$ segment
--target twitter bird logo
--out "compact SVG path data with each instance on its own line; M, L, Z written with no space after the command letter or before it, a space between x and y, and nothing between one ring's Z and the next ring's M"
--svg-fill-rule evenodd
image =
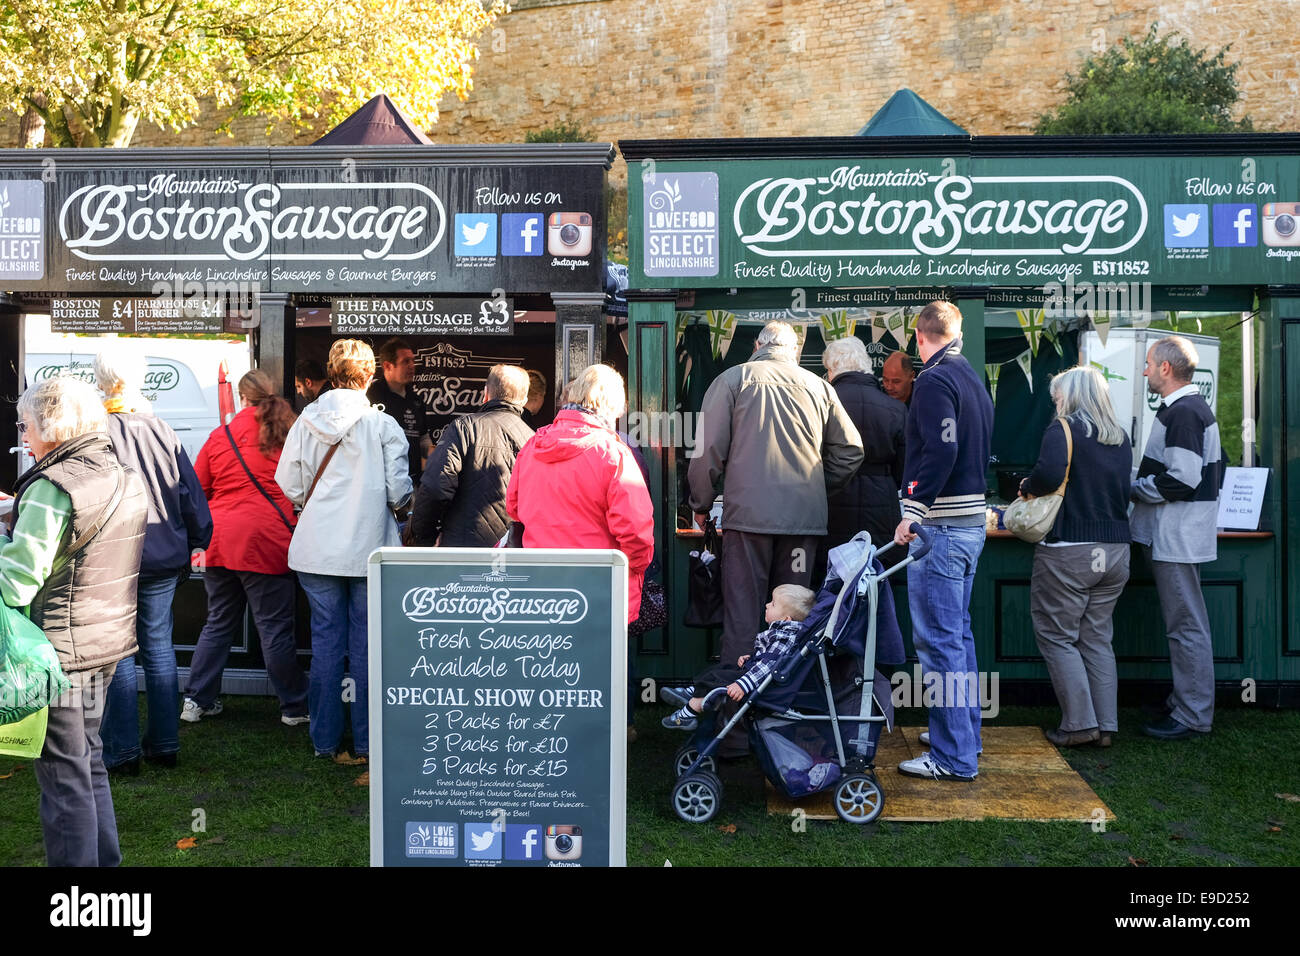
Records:
M490 821L480 823L464 823L465 844L464 849L466 859L502 859L502 832Z
M1209 247L1208 208L1205 204L1166 204L1164 208L1165 224L1165 247L1182 247L1205 248Z
M455 254L461 256L494 256L497 252L497 216L493 214L470 214L458 213L455 217L456 224L455 243Z
M1200 215L1196 213L1192 213L1184 217L1172 216L1172 223L1175 235L1180 238L1184 238L1192 235L1199 224L1200 220ZM476 242L480 241L485 230L473 241Z

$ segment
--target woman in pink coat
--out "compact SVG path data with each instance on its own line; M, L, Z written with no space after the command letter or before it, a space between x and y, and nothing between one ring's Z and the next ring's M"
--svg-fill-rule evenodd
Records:
M506 505L510 518L523 524L524 547L618 549L629 561L628 623L639 617L643 575L654 553L653 508L647 488L630 448L618 438L613 425L627 407L622 377L609 366L593 365L584 370L568 389L569 404L559 412L551 425L542 428L520 450L507 488Z

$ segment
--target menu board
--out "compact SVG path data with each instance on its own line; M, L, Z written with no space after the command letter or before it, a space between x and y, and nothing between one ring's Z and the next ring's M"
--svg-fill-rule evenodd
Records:
M354 296L334 298L331 307L331 327L334 334L407 335L422 334L511 335L514 329L513 301L503 297L476 299L444 299L417 297Z
M195 297L146 297L106 298L54 296L50 299L51 331L63 333L99 333L218 334L223 332L227 311L227 304L222 299Z
M627 562L619 551L592 550L388 548L372 553L369 572L371 771L371 863L378 866L611 866L625 863L626 638Z

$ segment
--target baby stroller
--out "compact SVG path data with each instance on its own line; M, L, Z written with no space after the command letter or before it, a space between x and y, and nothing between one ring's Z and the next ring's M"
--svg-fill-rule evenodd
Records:
M880 817L885 797L874 772L874 759L881 726L892 719L889 680L875 671L880 583L930 550L929 532L915 524L911 526L921 542L915 552L886 570L877 557L895 545L875 549L863 533L849 545L862 541L861 557L846 569L833 562L809 616L803 621L799 639L719 731L715 710L704 714L692 740L675 753L671 805L678 818L691 823L709 822L720 810L723 792L714 755L733 726L744 720L752 748L768 780L792 799L834 788L835 813L846 822L866 824Z

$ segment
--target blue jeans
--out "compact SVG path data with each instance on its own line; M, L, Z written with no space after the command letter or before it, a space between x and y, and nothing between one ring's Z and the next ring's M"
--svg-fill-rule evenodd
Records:
M348 659L348 672L355 682L355 694L350 693L353 740L357 755L368 755L368 677L367 580L363 577L330 576L299 572L298 577L310 604L312 657L309 675L310 736L317 754L338 752L344 729L344 657Z
M927 700L938 700L929 710L930 750L934 760L944 768L967 777L977 772L977 753L982 749L978 673L969 609L976 566L985 541L985 527L926 526L933 542L930 552L908 569L908 591L914 644L922 670L923 687ZM918 549L920 541L913 541L912 550Z
M120 661L108 692L101 732L104 766L111 768L139 758L142 753L142 740L139 727L138 692L135 659L145 671L146 723L143 739L143 753L147 755L176 754L179 750L178 670L173 641L173 600L179 581L178 572L139 577L137 589L137 640L139 647L136 658Z

